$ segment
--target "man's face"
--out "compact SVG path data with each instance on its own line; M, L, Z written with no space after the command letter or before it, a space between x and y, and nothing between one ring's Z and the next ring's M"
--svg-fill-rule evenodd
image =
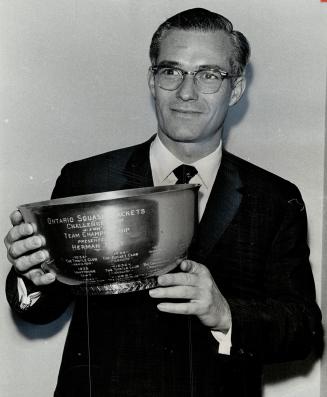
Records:
M241 83L236 85L238 89L233 88L231 79L224 79L218 92L210 94L201 93L194 83L192 75L186 75L182 84L174 91L165 90L159 87L156 77L151 73L149 79L150 90L155 100L159 129L159 133L166 135L168 139L179 142L185 142L202 143L216 138L220 139L223 125L229 107L236 102L242 94L245 85ZM231 73L230 59L233 47L228 36L223 31L209 32L170 30L161 43L157 65L164 64L172 64L186 71L196 71L204 65L216 66L221 70Z

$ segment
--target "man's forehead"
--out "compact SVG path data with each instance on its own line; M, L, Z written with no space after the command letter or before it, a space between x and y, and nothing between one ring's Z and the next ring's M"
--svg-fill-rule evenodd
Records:
M159 55L157 61L158 64L162 61L172 61L181 64L199 66L205 64L219 65L223 68L228 68L230 65L230 60L233 48L232 45L231 40L225 32L221 31L208 31L208 32L192 30L186 30L172 29L165 34L161 41Z

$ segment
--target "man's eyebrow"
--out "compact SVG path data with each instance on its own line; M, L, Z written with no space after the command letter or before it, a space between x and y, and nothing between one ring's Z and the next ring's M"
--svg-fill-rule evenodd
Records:
M174 61L162 60L158 65L158 66L163 67L177 67L183 69L183 65L181 63ZM202 65L199 65L197 69L195 70L211 69L215 70L217 69L221 71L225 71L227 72L224 67L219 66L221 65L213 64L206 64Z
M162 60L164 61L161 61L158 65L158 66L169 67L178 67L182 68L182 64L178 62L174 61Z
M221 65L213 64L206 64L204 65L200 65L198 69L212 69L216 70L217 69L221 71L226 71L227 73L226 68L219 66Z

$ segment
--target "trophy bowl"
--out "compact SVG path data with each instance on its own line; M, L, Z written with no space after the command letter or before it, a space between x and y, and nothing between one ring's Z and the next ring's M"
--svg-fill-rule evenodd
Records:
M69 197L22 205L18 207L25 221L33 224L36 235L42 235L46 242L45 248L50 254L49 260L42 264L43 271L55 271L58 281L71 285L72 290L78 294L115 294L152 288L157 285L157 276L169 272L177 266L176 261L186 257L187 251L192 239L197 221L197 196L199 185L182 184L123 190Z

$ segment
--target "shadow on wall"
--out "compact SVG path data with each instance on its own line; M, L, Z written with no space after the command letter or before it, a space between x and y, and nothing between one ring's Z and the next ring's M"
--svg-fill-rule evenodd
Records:
M291 378L299 377L304 377L308 375L311 371L318 358L315 354L311 354L307 359L299 361L281 363L277 364L266 365L264 368L264 372L263 379L265 385L272 385L280 382L285 381Z
M56 320L48 324L43 324L41 325L37 324L29 323L23 320L17 315L13 312L11 312L12 318L20 334L26 338L30 340L39 339L46 339L53 336L61 331L67 322L70 321L73 309L73 304L71 304L61 316Z
M294 377L300 376L304 377L308 375L311 371L314 365L318 360L322 358L325 349L324 340L324 331L321 327L316 334L315 344L314 349L306 359L298 361L291 362L279 363L264 366L264 384L268 385L278 383Z

